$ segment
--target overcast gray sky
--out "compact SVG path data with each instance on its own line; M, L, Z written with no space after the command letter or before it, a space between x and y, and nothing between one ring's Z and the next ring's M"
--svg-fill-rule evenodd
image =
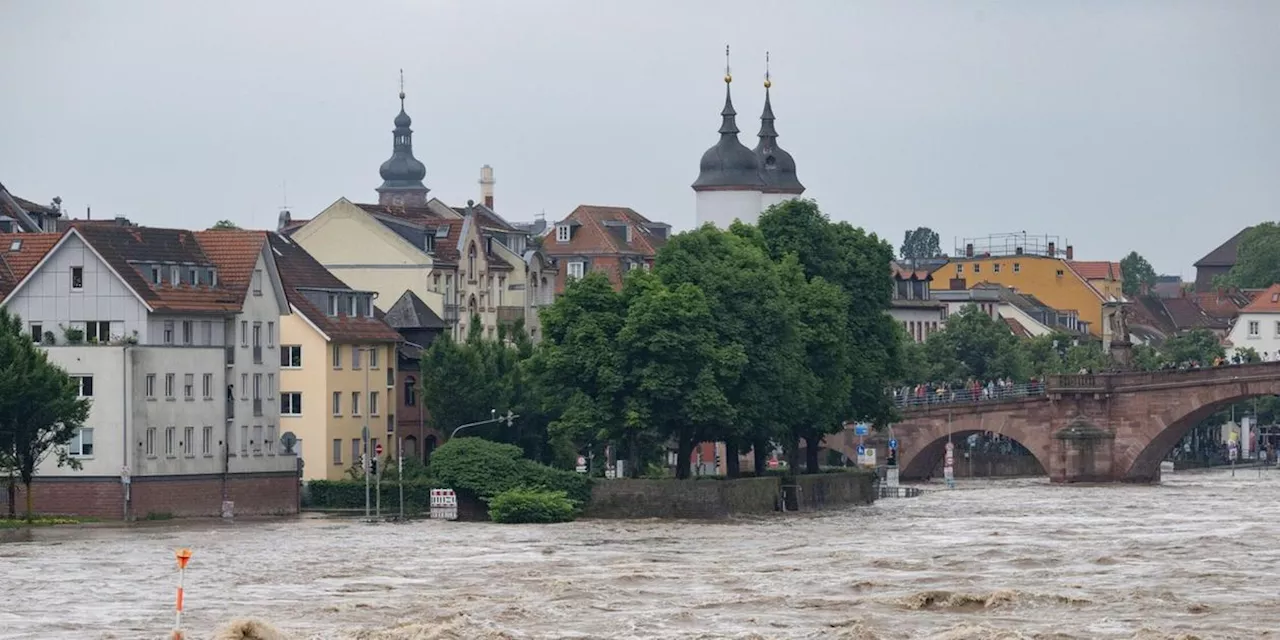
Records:
M95 217L122 214L144 224L201 227L225 217L245 225L272 226L285 196L297 217L309 217L340 197L373 202L379 164L389 156L399 68L404 67L415 146L434 194L455 205L476 197L480 165L496 168L498 210L512 220L563 216L579 203L623 205L682 229L692 226L698 159L718 134L724 45L733 45L734 96L745 143L753 147L763 95L763 52L771 50L779 143L795 155L800 178L830 216L867 227L899 245L905 228L926 225L938 231L948 252L958 237L1022 231L1064 236L1083 259L1117 259L1137 248L1161 271L1192 275L1191 263L1244 225L1276 218L1280 205L1280 1L1135 1L983 2L711 0L577 1L457 0L234 2L0 0L0 179L18 195L44 203L57 194L77 217L92 205Z

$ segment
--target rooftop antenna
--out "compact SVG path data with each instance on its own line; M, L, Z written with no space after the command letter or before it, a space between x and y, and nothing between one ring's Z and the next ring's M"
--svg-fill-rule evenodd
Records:
M770 63L770 53L766 50L766 71L764 81L764 86L767 90L771 88Z
M730 46L726 44L726 60L724 81L727 83L731 83L732 80L730 62Z
M403 71L402 67L399 71L400 79L400 88L399 97L401 102L402 112L404 109L404 102L405 98L404 83Z

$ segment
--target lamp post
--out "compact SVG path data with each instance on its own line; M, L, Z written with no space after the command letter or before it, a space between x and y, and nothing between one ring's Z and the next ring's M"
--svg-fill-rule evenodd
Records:
M451 432L450 440L457 435L457 433L465 429L488 424L506 422L508 427L512 427L514 420L520 416L509 411L503 416L496 416L496 409L491 409L491 419L464 424L457 427Z
M363 474L365 479L365 491L366 495L365 516L367 521L370 517L371 496L370 493L370 433L368 411L363 411L364 419L364 423L362 431L362 441L364 454L362 457ZM365 371L365 387L364 396L366 403L370 393L369 372L369 368L366 362ZM360 410L358 402L354 410Z

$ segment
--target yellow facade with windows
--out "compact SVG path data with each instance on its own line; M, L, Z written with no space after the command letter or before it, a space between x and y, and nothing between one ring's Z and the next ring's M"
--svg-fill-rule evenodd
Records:
M395 455L394 412L396 405L396 344L386 342L332 342L300 313L281 317L281 431L293 431L301 442L300 453L304 462L303 476L304 480L338 480L347 478L347 470L359 463L363 427L368 424L372 443L383 443L383 458ZM288 394L297 394L300 411L294 412L293 397Z
M954 258L933 273L935 281L945 282L954 278L964 279L966 288L970 288L982 282L994 283L1013 288L1019 292L1033 296L1054 309L1076 311L1080 320L1088 323L1089 333L1101 337L1104 329L1104 297L1072 268L1066 260L1045 256L1024 254L988 257Z

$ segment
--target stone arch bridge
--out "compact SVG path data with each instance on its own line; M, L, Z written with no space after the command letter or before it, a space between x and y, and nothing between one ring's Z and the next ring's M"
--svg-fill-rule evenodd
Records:
M931 405L903 410L903 420L890 428L899 443L899 466L902 479L924 479L939 465L948 436L957 442L973 433L992 432L1013 439L1031 451L1054 482L1158 482L1161 461L1191 428L1226 405L1254 397L1280 394L1280 362L1273 362L1191 370L1051 376L1044 395L1017 399ZM854 457L858 439L850 430L827 437L823 445ZM886 451L890 431L865 437L866 444Z

